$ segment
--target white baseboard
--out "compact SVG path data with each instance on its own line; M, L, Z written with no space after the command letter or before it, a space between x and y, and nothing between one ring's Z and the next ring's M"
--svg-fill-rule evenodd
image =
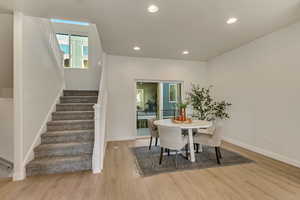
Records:
M23 170L17 171L19 172L14 171L13 176L13 181L21 181L25 179L26 175L25 171L25 167L24 166Z
M0 101L9 102L13 102L14 99L12 98L8 98L0 97Z
M272 152L268 150L257 147L252 145L246 144L237 140L231 138L225 137L222 139L225 141L241 147L246 149L263 155L279 161L292 165L296 167L300 168L300 161L293 159L287 157L279 154L277 153Z
M105 157L107 146L107 141L105 141L104 146L104 157Z
M108 137L107 142L111 142L124 141L134 140L137 138L133 137L119 137L117 138L109 138Z
M35 137L35 138L26 155L24 159L23 166L26 166L30 161L34 159L34 148L40 144L41 142L41 134L45 132L47 128L47 122L49 122L52 118L52 113L55 112L56 108L56 104L60 102L60 97L62 96L64 88L64 85L60 90L55 100L46 116L44 121L41 126L38 132Z

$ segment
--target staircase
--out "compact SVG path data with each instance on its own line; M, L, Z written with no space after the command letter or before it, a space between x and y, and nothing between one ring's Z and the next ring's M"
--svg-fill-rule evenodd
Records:
M47 127L47 132L41 135L41 144L34 149L35 158L26 166L26 172L27 176L30 176L42 174L50 174L72 172L78 171L91 170L92 166L92 157L94 138L94 110L93 106L97 103L98 95L98 91L83 91L65 90L63 95L60 99L60 103L56 105L56 112L52 113L52 121L48 122Z

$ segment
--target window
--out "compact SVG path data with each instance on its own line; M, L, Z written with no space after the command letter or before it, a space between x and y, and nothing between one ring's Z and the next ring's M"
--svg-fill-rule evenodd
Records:
M177 101L177 84L169 84L169 102L172 103L176 103Z
M57 33L57 37L60 47L64 54L64 67L69 68L88 68L88 37L86 36L74 35Z

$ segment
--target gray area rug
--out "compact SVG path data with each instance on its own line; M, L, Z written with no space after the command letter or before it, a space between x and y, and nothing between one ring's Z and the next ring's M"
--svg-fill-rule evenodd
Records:
M194 163L191 162L184 157L180 155L177 156L177 168L176 166L175 161L176 155L169 155L171 156L164 155L163 160L161 165L159 165L160 151L160 147L154 147L149 151L148 147L138 147L132 148L133 153L135 156L138 169L141 176L149 176L167 172L171 172L183 170L202 169L208 168L228 166L254 162L254 161L244 157L237 153L221 148L222 159L221 160L221 165L217 164L215 150L215 148L203 146L203 152L197 153L195 154L196 158L196 162Z

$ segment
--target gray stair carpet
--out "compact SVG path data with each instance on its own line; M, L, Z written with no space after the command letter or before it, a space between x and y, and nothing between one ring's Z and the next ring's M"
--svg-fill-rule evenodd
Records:
M27 176L73 172L80 171L91 170L92 166L92 156L94 140L94 105L97 101L98 97L98 91L86 91L66 90L62 93L64 94L60 99L60 103L56 105L56 111L52 113L52 121L47 122L47 131L41 135L41 144L34 149L35 158L26 165L26 172Z
M56 111L93 111L94 109L93 110L94 103L61 103L56 105Z

